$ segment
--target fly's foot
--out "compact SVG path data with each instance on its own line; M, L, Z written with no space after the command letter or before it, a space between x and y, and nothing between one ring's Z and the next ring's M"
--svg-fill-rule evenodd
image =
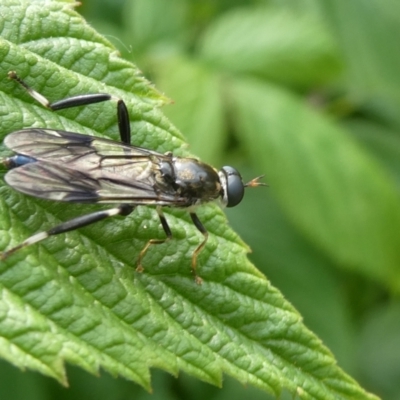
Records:
M194 279L196 284L198 285L202 285L203 281L203 279L199 276L193 271L192 271L194 275Z
M142 265L140 264L142 263L138 263L137 267L136 268L136 272L141 273L145 270L144 269Z
M197 285L201 285L203 283L203 279L197 274L196 269L196 259L192 259L192 264L191 271L194 278L194 280Z

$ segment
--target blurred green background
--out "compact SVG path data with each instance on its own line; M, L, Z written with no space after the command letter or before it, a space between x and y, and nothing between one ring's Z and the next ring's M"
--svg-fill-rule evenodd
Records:
M395 0L219 0L83 0L78 11L128 59L140 67L143 73L174 102L164 108L165 113L187 138L191 152L216 166L235 165L247 180L264 173L270 188L249 189L242 205L227 212L230 223L252 249L251 260L303 315L306 325L317 334L332 351L343 369L359 381L364 388L388 400L400 399L400 247L398 238L400 230L399 183L400 177L400 4ZM31 373L22 373L2 361L0 365L0 398L25 399L28 387L30 400L41 399L215 399L268 398L265 394L253 388L244 388L227 377L222 390L204 384L184 375L176 379L158 371L153 372L153 395L148 394L135 384L103 374L97 379L78 369L68 367L70 389L64 389L50 379ZM19 385L9 385L15 379Z

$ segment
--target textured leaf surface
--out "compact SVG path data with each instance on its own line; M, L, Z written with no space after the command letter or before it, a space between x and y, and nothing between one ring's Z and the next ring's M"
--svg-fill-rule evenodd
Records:
M199 272L205 282L200 286L195 284L189 271L190 257L201 237L183 211L168 211L167 216L175 237L170 243L151 249L144 259L145 273L135 273L134 266L139 252L149 238L163 237L154 210L142 207L125 219L117 218L58 237L19 252L0 264L0 355L19 367L35 369L66 384L64 362L70 362L96 374L100 367L113 374L119 374L150 389L149 367L158 367L175 374L180 370L213 384L221 385L222 372L277 395L285 388L305 399L373 399L336 365L334 358L315 336L305 328L299 315L249 262L246 257L247 246L228 227L223 213L214 206L206 206L198 213L210 232L210 238L200 258ZM110 45L79 18L69 2L43 1L14 1L0 7L2 18L0 49L0 95L1 135L26 126L43 126L117 138L115 104L105 104L53 113L34 103L21 88L6 79L8 70L15 70L40 92L53 100L80 93L105 92L124 98L131 114L134 144L161 151L174 150L183 155L181 136L157 108L164 100L138 73L135 67L119 59ZM1 225L0 248L8 248L36 232L96 208L41 201L23 196L3 185L0 189Z

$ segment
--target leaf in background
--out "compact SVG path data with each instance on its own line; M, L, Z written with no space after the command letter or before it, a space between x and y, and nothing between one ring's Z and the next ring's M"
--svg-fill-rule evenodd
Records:
M349 1L345 0L329 0L320 3L325 15L326 19L330 24L346 61L345 78L346 87L353 101L366 105L395 125L397 130L400 125L399 113L400 101L400 53L398 49L398 44L400 40L400 5L398 1L388 0L371 0L367 2L360 0Z
M0 354L16 366L37 370L66 384L64 362L69 362L95 374L101 368L114 375L121 375L150 389L149 367L161 368L175 375L181 370L204 381L220 385L223 372L243 383L250 384L277 395L285 388L305 399L373 399L338 367L332 355L311 332L305 328L298 313L246 258L247 246L227 227L225 215L213 205L201 209L198 213L210 232L210 238L199 260L199 272L204 280L202 287L195 284L189 270L190 256L201 237L183 210L168 211L167 216L175 237L169 244L151 249L144 259L145 273L134 273L135 260L146 242L163 234L152 209L143 207L127 218L108 220L22 250L0 264ZM53 100L77 93L106 92L124 99L130 111L135 144L162 151L178 149L183 145L180 135L156 107L163 101L138 75L134 67L117 59L113 48L93 31L72 9L72 3L57 1L23 1L9 0L0 6L0 14L13 23L3 23L0 44L0 107L2 134L27 126L42 126L117 137L115 105L105 104L54 113L37 105L15 83L6 80L8 70L14 69L40 92ZM21 195L3 185L0 189L1 249L7 248L33 233L93 209L93 207L47 202ZM77 52L76 58L62 45L70 40ZM98 68L102 69L102 81L96 80ZM94 72L88 77L80 73L80 69ZM107 68L98 65L98 57L106 62Z
M134 54L147 52L151 54L153 46L159 48L164 47L168 48L171 46L175 47L183 45L187 41L186 30L188 24L186 19L188 12L188 5L186 1L182 0L137 0L125 2L125 6L124 19L128 28L129 43L133 45Z
M167 59L156 68L157 85L174 100L174 104L165 107L165 112L182 132L185 132L191 145L190 149L204 161L213 164L219 163L225 142L225 117L223 105L223 94L221 90L219 76L196 61L190 61L181 56Z
M312 111L299 98L271 85L249 80L234 81L232 91L238 123L244 133L244 139L250 152L267 174L269 181L289 217L313 242L326 251L341 264L349 268L354 268L383 282L394 291L400 291L400 250L397 233L400 228L400 211L397 191L394 184L377 162L358 146L345 132L328 119Z
M399 176L400 167L400 138L398 130L390 128L381 124L375 123L371 121L356 118L354 119L346 120L344 125L363 146L372 154L376 157L379 161L391 174L392 179L396 181L399 185L400 175Z
M287 9L277 9L276 8L239 9L226 14L214 23L205 34L200 50L201 57L211 65L229 71L252 74L286 84L302 87L314 87L335 75L339 70L340 63L334 42L322 25L315 19L304 14L292 13Z
M369 384L381 393L383 399L394 399L399 398L400 392L400 377L399 373L400 357L400 350L398 346L398 342L400 334L400 302L397 300L390 303L376 307L369 315L365 323L363 331L360 338L360 349L359 354L361 373Z

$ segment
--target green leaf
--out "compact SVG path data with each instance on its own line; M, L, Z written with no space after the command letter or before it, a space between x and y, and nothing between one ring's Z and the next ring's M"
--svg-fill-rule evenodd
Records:
M396 125L397 130L400 124L398 109L400 105L400 78L399 74L400 62L400 54L398 50L398 44L400 40L400 3L392 0L371 0L367 2L360 0L349 1L345 0L328 0L320 4L336 38L346 63L345 77L346 90L353 101L363 105Z
M277 201L272 196L275 189L271 182L271 187L263 193L249 192L239 209L229 209L227 212L230 222L234 229L238 229L245 240L251 244L252 250L251 258L256 264L296 307L302 315L308 327L319 335L332 351L341 366L350 371L355 370L353 360L357 351L357 345L356 330L352 328L352 312L343 293L343 284L341 279L343 272L337 273L334 263L326 252L316 250L315 245L291 225Z
M399 397L400 391L399 371L398 366L400 362L400 351L397 345L400 332L400 304L397 299L389 303L375 307L366 319L360 339L360 349L359 353L360 363L362 367L362 373L371 385L381 393L385 394L385 398L395 399Z
M397 129L392 129L382 124L375 123L356 118L352 120L347 120L345 126L366 148L372 154L382 163L391 174L393 180L399 182L400 160L400 138Z
M300 99L280 88L250 80L238 80L232 83L232 94L236 105L235 112L249 149L255 160L259 160L261 168L267 172L268 180L293 223L315 243L341 265L359 270L367 275L378 279L397 293L400 288L400 250L398 243L397 233L400 228L400 209L397 189L384 168L348 135L346 131L327 118L315 112Z
M177 126L181 131L185 132L191 145L190 149L206 162L214 163L220 161L225 141L226 132L224 120L226 116L224 112L221 83L218 74L195 62L190 61L183 57L175 57L167 60L155 70L159 87L173 99L174 103L165 107L165 113Z
M134 52L139 53L145 50L151 52L152 45L157 47L157 48L182 45L186 42L185 33L188 24L186 18L188 11L188 3L184 0L137 0L133 2L126 2L124 17L128 30L129 43L132 43Z
M322 24L305 13L291 12L287 9L270 7L261 7L250 9L238 9L226 14L214 23L207 31L200 47L201 56L211 65L225 70L247 74L251 74L286 84L304 87L314 87L335 75L339 71L340 62L334 41Z
M150 389L150 367L161 368L175 375L181 370L204 381L220 386L223 373L278 396L284 387L304 399L374 399L337 366L332 355L302 323L300 315L246 258L247 247L228 226L224 214L214 205L200 208L199 215L211 235L199 259L199 273L205 281L202 285L195 285L189 269L191 254L202 238L183 210L169 210L166 215L174 234L174 240L150 249L143 261L146 270L141 274L134 271L138 254L149 239L163 237L155 211L141 206L130 216L105 221L43 242L20 251L0 263L0 354L16 366L33 369L66 383L64 363L69 362L96 374L101 367L113 375L121 375ZM0 107L2 135L23 127L40 126L118 138L114 104L101 104L54 113L38 105L18 86L6 78L8 70L15 70L38 91L52 100L80 93L106 92L125 99L132 119L133 143L160 151L175 150L183 155L181 136L157 108L164 100L137 72L135 67L117 58L113 48L86 24L72 8L72 3L56 1L13 1L0 5L0 14L13 23L3 23L0 44ZM21 195L5 185L0 188L1 249L9 248L34 233L98 208L42 201Z

